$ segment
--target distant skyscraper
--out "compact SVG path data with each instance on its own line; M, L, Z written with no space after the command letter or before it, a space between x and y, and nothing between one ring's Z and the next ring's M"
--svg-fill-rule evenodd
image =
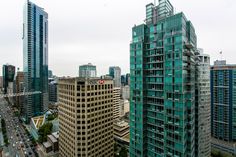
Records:
M6 64L7 65L3 65L2 69L3 81L4 94L6 94L8 90L8 88L11 88L12 92L10 93L13 93L13 84L15 73L15 66Z
M196 120L195 126L195 130L196 134L195 141L196 147L195 152L196 150L196 156L201 157L210 157L211 153L211 121L211 104L210 99L211 101L210 86L210 59L209 55L205 54L204 54L202 48L197 51L199 52L198 56L197 56L199 60L198 61L196 81L196 95L195 122Z
M121 86L125 86L126 84L126 75L121 75Z
M58 84L56 80L52 78L50 79L49 80L49 101L50 103L54 103L57 102L57 88Z
M25 97L24 110L24 115L27 121L33 116L38 115L42 113L47 110L48 106L48 14L44 10L44 9L40 7L29 1L27 1L24 7L24 14L23 19L24 17L23 30L23 48L24 54L23 52L24 61L23 65L24 67L23 72L24 70L24 75L25 91L30 92L39 91L43 93L39 94L36 94Z
M126 75L126 85L130 85L130 74L128 72Z
M53 73L52 70L48 70L48 78L52 78L53 77Z
M168 0L160 0L157 6L151 3L146 6L146 24L135 25L132 30L132 42L130 45L130 130L130 157L193 157L198 156L195 143L196 139L195 124L195 116L196 110L195 93L198 89L195 87L196 79L195 75L198 55L196 51L197 45L197 40L194 28L191 22L187 19L183 13L174 14L174 8Z
M59 107L59 130L60 134L59 139L59 157L64 157L113 157L114 153L113 146L114 142L113 135L113 81L110 79L102 79L102 80L95 78L61 78L58 83Z
M121 87L121 71L120 67L116 66L111 66L113 67L109 67L109 75L113 78L114 82L114 87Z
M96 66L91 64L91 63L88 64L79 66L79 77L88 77L88 78L92 77L96 77L97 75Z
M226 64L226 60L217 60L211 68L211 133L213 138L212 145L213 147L218 148L231 153L235 153L235 145L231 142L236 142L236 65Z

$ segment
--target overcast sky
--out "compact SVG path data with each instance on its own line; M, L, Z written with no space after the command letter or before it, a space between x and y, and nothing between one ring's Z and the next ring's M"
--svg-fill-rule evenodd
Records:
M145 5L155 0L149 0L33 0L31 1L44 8L49 15L49 69L52 69L54 74L61 76L77 76L79 65L91 62L97 66L98 74L107 74L109 66L113 65L120 66L123 74L129 72L129 46L131 39L131 30L134 24L141 24L145 18ZM210 54L212 62L217 59L221 59L219 52L223 51L222 58L227 60L228 63L236 63L236 0L170 0L175 8L176 12L184 12L187 18L192 21L196 31L198 39L198 46L204 49L206 53ZM12 64L22 69L23 61L22 35L23 7L25 0L0 0L0 65L7 63ZM0 67L0 76L3 70Z

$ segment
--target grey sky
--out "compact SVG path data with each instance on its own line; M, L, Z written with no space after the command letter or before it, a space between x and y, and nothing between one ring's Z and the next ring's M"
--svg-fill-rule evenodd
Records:
M76 76L78 72L78 66L90 62L97 65L98 75L108 73L108 67L114 65L120 66L123 73L129 72L129 44L131 40L131 30L134 24L141 24L145 18L145 5L155 0L149 0L33 0L31 1L44 8L49 15L49 69L52 69L54 73L59 76ZM226 59L228 63L236 63L236 29L236 0L170 0L178 12L183 11L188 19L192 21L198 37L198 46L204 49L206 53L210 54L211 60L220 59L219 51L223 51L223 59ZM0 65L9 63L22 68L23 62L23 52L21 36L22 36L23 6L26 0L0 0ZM0 76L2 72L0 67Z

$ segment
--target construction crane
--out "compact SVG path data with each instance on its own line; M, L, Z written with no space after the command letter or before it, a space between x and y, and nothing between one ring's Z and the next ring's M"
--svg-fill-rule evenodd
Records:
M12 97L25 96L29 95L40 94L43 92L39 91L35 91L33 92L28 92L14 93L4 94L0 95L0 98L6 98L9 97L7 98Z

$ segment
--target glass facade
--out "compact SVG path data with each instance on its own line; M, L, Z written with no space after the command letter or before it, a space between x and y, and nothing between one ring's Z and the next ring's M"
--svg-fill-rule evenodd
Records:
M41 91L41 94L37 94L26 96L24 106L24 111L23 115L27 121L32 117L41 114L47 110L48 104L48 14L41 8L31 2L27 1L24 7L23 26L23 51L24 63L23 63L25 90L26 92Z
M173 14L173 6L167 0L160 1L158 7L152 4L146 5L147 13L146 23L133 27L132 32L132 42L130 45L130 157L194 157L195 156L195 91L196 47L197 41L194 28L190 21L187 20L183 13ZM169 10L164 12L161 10Z
M9 83L9 82L13 82L14 81L15 71L15 66L11 65L3 65L2 70L3 82L3 86L4 90L3 91L5 95L7 92L8 87Z
M90 64L84 65L79 66L79 77L89 77L87 78L92 77L96 77L97 75L96 66L91 64L92 63L88 63Z
M228 65L227 66L226 61L216 61L214 65L214 66L211 67L211 96L212 94L211 101L211 132L213 137L219 140L231 142L236 142L236 65Z
M114 82L114 87L121 87L121 71L120 67L116 66L111 66L113 67L109 67L109 76L111 76L113 78Z

